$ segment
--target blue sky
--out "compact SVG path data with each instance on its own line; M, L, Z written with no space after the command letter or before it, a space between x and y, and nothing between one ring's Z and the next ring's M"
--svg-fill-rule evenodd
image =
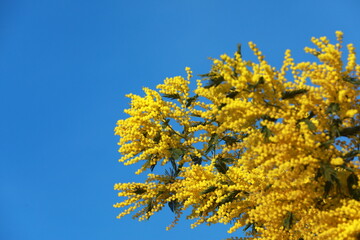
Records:
M360 47L359 15L360 3L356 0L249 1L233 0L216 1L212 0L155 0L151 1L79 0L14 0L10 1L2 0L0 4L0 171L0 240L43 240L85 239L90 240L149 239L221 239L229 237L224 225L203 226L190 230L190 222L185 220L171 231L165 231L165 227L172 221L172 213L167 209L145 222L139 222L128 217L119 220L115 218L119 211L111 206L119 200L113 188L114 183L140 181L141 177L134 175L135 167L125 167L117 161L120 156L117 151L118 137L113 135L113 130L118 119L127 117L122 110L128 107L128 100L123 96L130 92L140 94L143 86L153 88L167 77L183 75L185 66L192 67L194 74L206 73L212 64L207 57L217 57L222 53L234 54L237 43L243 43L243 57L252 58L246 42L254 41L264 53L271 64L280 67L285 49L291 48L296 61L314 60L303 53L303 48L310 45L311 36L328 36L334 41L334 31L341 30L345 33L345 43L351 42Z

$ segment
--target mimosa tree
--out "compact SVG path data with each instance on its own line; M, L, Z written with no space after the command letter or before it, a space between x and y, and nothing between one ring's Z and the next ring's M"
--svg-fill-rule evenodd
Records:
M142 165L135 174L147 174L146 182L138 183L119 183L114 186L122 200L113 206L124 209L118 217L134 212L134 218L145 220L166 206L175 213L175 220L168 228L173 227L186 209L187 219L194 219L193 225L223 223L230 224L229 234L242 228L250 238L277 239L360 239L360 190L359 186L360 124L359 104L360 66L356 64L355 50L352 44L347 45L347 57L343 57L342 32L336 32L337 43L333 44L325 37L311 39L316 48L305 48L306 52L313 55L315 61L296 63L287 49L282 67L278 69L271 67L254 43L250 42L249 46L257 57L258 62L246 61L239 50L232 57L224 55L214 60L210 73L200 75L195 91L190 89L190 81L193 76L190 68L186 68L187 77L168 78L154 90L144 88L145 96L129 94L132 106L124 111L130 117L118 121L114 133L120 136L119 151L122 155L120 161L127 165L138 163Z

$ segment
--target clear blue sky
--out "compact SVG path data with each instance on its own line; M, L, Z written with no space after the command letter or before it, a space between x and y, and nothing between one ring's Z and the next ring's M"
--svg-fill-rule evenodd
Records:
M346 43L352 42L360 49L360 4L358 0L281 1L201 0L154 0L150 1L94 0L0 0L0 240L50 240L85 239L90 240L153 239L222 239L228 237L226 230L229 226L215 225L211 227L203 226L193 230L189 228L190 222L184 221L168 233L164 228L172 221L172 214L168 209L146 222L139 222L128 217L120 220L115 218L119 211L111 206L119 200L113 188L113 183L141 180L133 175L134 169L118 163L118 137L113 135L113 130L118 119L127 117L122 111L129 105L124 95L130 92L140 94L143 86L154 87L168 77L183 74L186 66L192 67L195 74L202 74L208 71L211 63L207 58L235 52L237 42L244 45L243 55L250 58L250 51L245 46L248 41L254 41L266 55L269 62L276 66L280 65L286 48L291 48L297 61L312 60L311 56L303 55L303 47L310 45L310 37L327 35L333 40L335 30L344 30Z

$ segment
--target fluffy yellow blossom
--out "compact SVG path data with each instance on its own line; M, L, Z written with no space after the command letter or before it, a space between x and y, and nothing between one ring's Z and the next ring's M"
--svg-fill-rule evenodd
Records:
M346 112L346 116L351 118L356 114L358 113L358 110L356 109L351 109Z
M229 234L243 228L249 238L274 239L334 240L360 239L360 189L359 185L360 127L359 105L360 67L356 62L355 46L347 44L347 57L342 51L343 33L336 31L337 43L333 44L327 37L311 38L314 48L306 47L305 51L313 55L313 61L296 63L288 49L285 53L283 65L278 69L271 66L265 59L264 55L254 43L250 42L249 46L257 58L256 62L244 60L239 49L232 57L225 54L214 60L211 71L196 81L196 89L190 90L192 74L190 67L185 69L187 77L178 76L165 79L163 84L157 85L157 91L144 88L144 96L129 94L131 101L130 108L125 110L129 117L118 122L114 133L120 136L119 151L122 155L120 159L125 165L140 164L137 174L148 172L147 179L142 183L118 183L114 187L122 201L113 205L124 210L118 215L119 218L134 212L134 218L146 220L166 206L175 214L175 219L166 229L174 227L184 213L193 221L191 228L202 224L229 223Z
M329 162L333 165L342 165L344 162L343 158L337 157L339 158L335 158L331 159L331 162Z

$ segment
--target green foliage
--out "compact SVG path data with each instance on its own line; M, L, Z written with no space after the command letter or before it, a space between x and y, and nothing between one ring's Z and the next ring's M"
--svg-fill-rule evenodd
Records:
M297 96L305 93L309 91L305 89L297 89L299 90L285 91L282 93L282 100L291 99Z
M209 187L200 193L201 195L213 192L218 188L215 186L211 186Z
M288 230L291 229L292 226L294 222L294 217L292 212L287 212L287 213L283 221L283 224L284 228Z

